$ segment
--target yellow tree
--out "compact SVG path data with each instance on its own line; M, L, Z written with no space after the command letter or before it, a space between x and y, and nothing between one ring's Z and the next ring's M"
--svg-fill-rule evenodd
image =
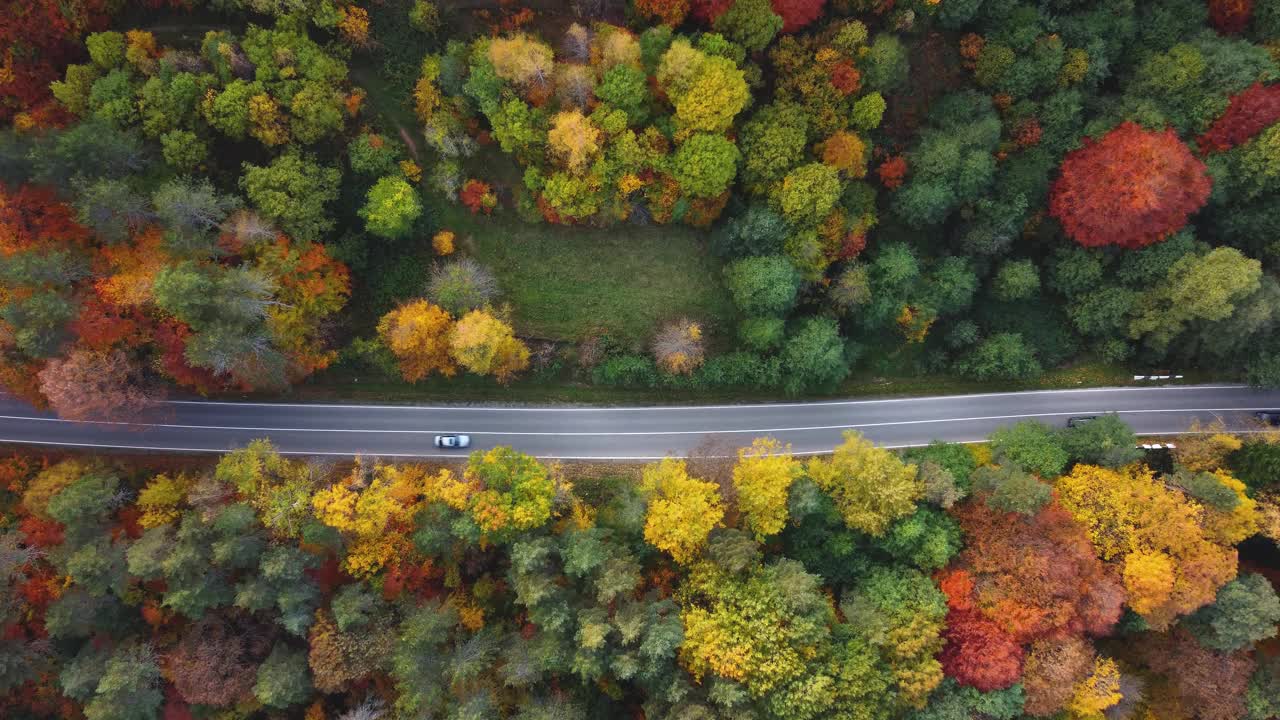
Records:
M1173 454L1175 461L1182 466L1194 471L1212 472L1226 466L1226 455L1242 447L1242 440L1227 433L1221 420L1204 427L1198 420L1192 423L1188 433L1180 437Z
M551 79L554 63L554 52L549 46L523 33L519 33L509 38L496 38L489 44L488 57L499 77L527 88L543 87Z
M451 322L452 318L448 312L421 299L404 305L386 314L380 321L377 328L380 339L396 358L403 378L410 382L415 382L435 372L451 378L457 371L450 354Z
M449 354L459 365L477 374L492 375L501 382L507 382L517 373L529 365L529 349L516 338L510 325L495 317L486 310L472 310L458 321L449 337Z
M733 470L732 476L744 527L761 540L782 530L788 517L787 501L790 487L800 474L801 468L790 452L790 446L784 446L775 438L756 438L751 447L738 450L738 461Z
M1130 607L1158 631L1168 627L1177 618L1214 601L1218 588L1236 576L1237 556L1233 546L1216 543L1205 527L1207 512L1204 507L1158 481L1149 469L1135 465L1121 470L1078 464L1069 475L1058 478L1057 489L1062 505L1083 525L1101 558L1119 564Z
M343 566L355 577L369 577L408 550L408 540L403 531L396 531L395 527L404 527L411 514L407 505L416 495L418 475L379 464L370 469L358 460L350 475L345 479L317 492L311 499L313 511L318 520L352 537ZM372 479L366 483L365 475L371 475Z
M832 499L849 527L877 536L883 534L893 521L914 511L917 500L923 496L923 483L917 478L917 466L904 463L890 451L876 447L859 433L848 431L829 459L816 458L808 463L808 474Z
M677 122L683 130L722 133L731 127L735 116L745 107L751 96L743 74L730 59L720 57L708 57L703 61L684 94L673 97Z
M647 541L655 547L670 554L675 561L682 564L689 563L697 557L711 531L723 520L724 512L717 484L689 477L685 461L665 457L661 462L645 466L642 475L642 489L649 499L644 534Z
M548 133L548 142L552 151L570 172L580 174L587 169L589 163L600 154L600 131L577 108L554 115L552 126Z

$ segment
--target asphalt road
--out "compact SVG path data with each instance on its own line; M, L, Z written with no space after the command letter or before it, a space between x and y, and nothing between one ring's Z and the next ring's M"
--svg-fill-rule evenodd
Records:
M1256 429L1252 411L1280 408L1280 391L1257 391L1239 385L1085 389L874 400L710 406L532 408L528 407L305 404L171 401L157 417L142 424L68 422L0 394L0 443L179 452L223 452L258 438L270 438L282 452L303 455L426 457L458 456L433 447L435 433L469 433L475 449L508 445L543 458L629 460L683 454L711 437L721 450L749 444L752 438L769 435L791 444L796 453L828 452L848 429L858 430L877 443L897 447L925 444L935 439L961 442L980 440L999 426L1033 418L1060 427L1072 416L1116 412L1140 434L1170 434L1185 431L1195 418L1207 422L1219 417L1234 429Z

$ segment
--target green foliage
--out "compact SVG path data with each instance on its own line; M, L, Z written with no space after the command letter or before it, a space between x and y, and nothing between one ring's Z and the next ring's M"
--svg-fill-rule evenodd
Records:
M830 390L846 377L849 369L837 324L833 319L822 317L809 317L799 321L785 339L781 357L784 370L782 386L787 393L794 395L817 390Z
M1047 479L1055 478L1065 470L1069 456L1060 435L1053 429L1035 420L1027 420L997 430L990 435L991 448L996 458Z
M1038 270L1031 260L1007 261L1000 267L993 281L993 294L1001 301L1016 301L1025 300L1038 294L1040 286L1040 279Z
M1012 466L999 466L997 467L980 467L970 476L974 492L983 496L984 501L992 508L1005 512L1016 512L1025 515L1034 515L1052 499L1052 488L1035 477Z
M312 686L305 653L291 649L283 643L278 642L257 671L257 679L253 689L254 696L266 706L281 709L302 703L312 695Z
M777 191L775 197L784 217L790 222L796 225L814 225L827 215L839 199L841 188L837 169L821 163L809 163L787 173Z
M1142 451L1137 447L1137 438L1131 429L1116 414L1106 414L1088 422L1063 430L1059 436L1061 445L1072 462L1077 462L1119 468L1141 459Z
M153 652L149 647L142 645L126 645L117 649L106 662L91 699L84 706L84 716L90 720L151 720L158 712L162 699L160 687L160 670Z
M737 164L740 157L738 149L732 142L720 135L705 133L696 133L679 146L672 158L674 176L684 190L696 197L714 197L726 191L737 172Z
M368 192L365 205L358 212L365 220L367 230L372 234L391 239L403 238L411 232L423 209L417 193L411 185L400 176L387 176L378 180Z
M1216 651L1225 653L1235 651L1276 635L1277 625L1280 621L1280 600L1266 577L1252 572L1236 578L1219 589L1215 601L1187 618L1186 624L1202 645Z
M278 223L283 231L298 239L318 240L333 227L333 221L327 217L326 206L338 197L338 186L342 175L337 168L324 166L306 156L286 153L264 167L245 163L240 184L253 206L265 216Z
M961 373L979 380L1029 380L1042 373L1042 367L1037 359L1033 350L1029 348L1021 335L1016 333L1000 333L982 340L975 349L960 359L956 367Z
M725 280L737 306L746 314L758 316L782 315L793 306L800 282L799 274L787 258L775 255L745 258L725 267Z
M716 18L713 24L714 29L741 45L749 52L759 51L766 48L783 26L783 19L775 13L768 0L738 0Z

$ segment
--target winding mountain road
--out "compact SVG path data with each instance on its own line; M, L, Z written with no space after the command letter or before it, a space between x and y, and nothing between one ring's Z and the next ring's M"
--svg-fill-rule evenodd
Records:
M267 437L283 452L302 455L409 457L458 457L433 447L434 434L466 433L479 450L503 444L547 459L644 460L685 453L712 436L721 449L745 445L755 437L769 435L791 444L795 453L812 454L830 451L846 429L858 430L877 443L893 447L925 444L935 439L960 442L981 440L997 427L1032 418L1061 427L1069 417L1116 412L1140 434L1171 434L1185 431L1194 419L1206 422L1219 418L1235 429L1256 429L1253 411L1280 408L1280 391L1259 391L1236 385L1107 388L867 400L703 406L623 407L532 407L253 403L170 400L156 417L139 423L68 422L9 397L0 394L0 444L94 448L117 451L222 452Z

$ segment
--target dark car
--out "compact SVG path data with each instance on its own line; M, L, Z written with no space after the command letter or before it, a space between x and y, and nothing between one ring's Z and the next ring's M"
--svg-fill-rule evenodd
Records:
M447 435L436 435L434 439L434 443L437 448L448 449L460 449L469 447L471 441L469 435L461 435L449 434Z
M1259 411L1254 413L1255 418L1265 424L1272 426L1280 426L1280 410L1272 410L1268 411Z
M1089 423L1098 419L1098 416L1076 416L1068 419L1067 426L1071 428L1077 428Z

